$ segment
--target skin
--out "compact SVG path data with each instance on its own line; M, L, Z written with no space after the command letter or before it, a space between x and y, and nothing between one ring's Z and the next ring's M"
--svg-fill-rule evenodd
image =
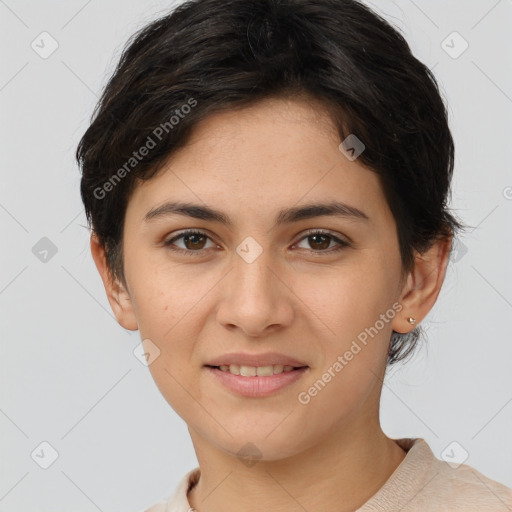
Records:
M444 280L451 240L438 240L426 253L416 255L415 268L400 280L402 269L395 222L387 204L377 175L356 160L351 161L339 151L340 138L326 111L316 102L273 98L241 110L212 115L197 126L188 144L174 155L154 178L137 186L128 204L123 237L125 283L113 278L106 263L104 250L93 233L90 248L117 320L125 329L136 330L160 349L160 354L148 367L162 395L187 424L201 470L200 480L188 495L191 506L200 512L329 510L348 511L363 505L385 482L405 457L405 452L382 432L379 421L379 404L391 330L406 333L414 328L406 319L411 316L420 323L434 305ZM216 356L235 351L262 352L276 350L305 362L310 368L299 381L267 398L247 398L236 395L215 381L203 366ZM403 307L306 406L298 402L298 393L308 389L349 347L358 334L374 324L396 302ZM323 216L275 227L273 218L282 209L338 199L363 211L369 219ZM170 201L185 201L221 210L234 222L231 228L217 222L175 215L142 221L148 210ZM250 235L261 246L262 254L249 264L235 250ZM207 233L195 239L179 238L173 245L189 253L174 252L162 244L189 227ZM310 229L323 229L352 245L335 252L336 239L313 239L303 233ZM244 464L236 453L250 441L262 455L255 465Z

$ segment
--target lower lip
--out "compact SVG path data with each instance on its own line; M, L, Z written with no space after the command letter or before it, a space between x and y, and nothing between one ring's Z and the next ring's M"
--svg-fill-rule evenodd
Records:
M257 376L245 377L233 374L228 371L223 371L217 368L209 367L205 368L226 387L239 395L247 397L265 397L271 395L295 382L302 377L309 367L304 367L299 369L270 376Z

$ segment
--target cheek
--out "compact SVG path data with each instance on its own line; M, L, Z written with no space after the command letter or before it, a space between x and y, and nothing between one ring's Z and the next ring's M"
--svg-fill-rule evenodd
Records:
M194 358L195 341L199 338L200 324L198 317L200 310L197 304L201 297L206 291L196 290L191 283L181 283L177 274L154 271L138 282L133 292L136 297L136 314L138 318L141 339L150 339L156 346L159 354L148 368L156 385L167 402L179 416L185 419L189 417L196 400L202 400L196 391L192 389L191 382L193 382L196 362ZM191 399L191 392L195 399Z
M397 286L399 275L399 266L394 262L390 262L385 255L374 251L367 251L352 258L336 268L322 269L315 273L305 271L295 282L294 291L301 299L310 311L315 314L318 323L323 323L326 333L330 333L332 338L344 339L356 335L364 328L374 324L377 319L391 307L395 299L394 292Z
M126 262L126 272L132 298L132 302L142 338L149 337L154 337L157 342L164 345L173 337L174 326L179 324L207 290L203 279L194 278L190 273L177 266L170 265L159 251L155 254L149 254L133 251Z
M379 375L387 359L387 352L392 329L392 321L397 313L397 305L393 293L397 283L399 267L396 263L390 266L388 261L377 253L372 254L368 252L352 264L333 269L328 275L304 277L297 286L297 295L304 298L305 307L304 312L310 316L308 329L313 338L319 339L318 347L322 352L321 365L316 371L320 374L331 371L323 380L334 383L327 386L332 389L339 387L351 389L351 397L344 395L341 400L347 400L347 404L359 394L363 394L375 380L373 373ZM311 332L311 325L318 325L318 333Z
M391 322L395 313L383 278L382 283L361 274L353 274L349 277L330 281L328 287L329 299L325 300L325 287L322 294L318 289L311 296L308 305L330 329L321 329L319 346L322 351L322 362L305 382L297 399L299 410L309 417L325 418L323 428L328 429L356 413L363 404L368 404L368 398L372 397L377 401L381 385L380 376L387 361L387 354L391 330ZM372 398L369 403L376 403Z
M197 363L193 358L196 341L199 337L202 323L206 314L204 310L205 299L213 284L205 273L188 266L186 270L161 261L145 261L141 254L139 259L132 257L125 266L132 271L127 276L130 287L132 302L139 327L140 339L150 339L160 351L159 356L149 367L158 386L166 385L174 395L177 382L185 382L192 366Z

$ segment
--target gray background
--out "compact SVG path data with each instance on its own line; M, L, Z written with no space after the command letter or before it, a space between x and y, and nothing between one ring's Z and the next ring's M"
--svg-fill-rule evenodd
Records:
M169 495L184 472L197 464L186 426L162 398L147 369L132 353L139 342L139 333L126 331L115 322L89 251L87 230L79 194L79 173L73 157L75 148L88 123L92 110L128 36L173 4L163 1L107 0L40 1L0 0L0 30L2 62L0 73L1 154L0 221L2 244L0 271L1 356L0 417L0 511L136 511ZM423 324L428 329L428 341L411 362L391 370L382 392L382 425L389 437L424 437L438 458L452 441L459 456L462 448L470 454L465 462L491 478L512 487L512 390L510 321L512 302L511 232L512 200L510 150L512 127L512 1L402 1L367 2L403 31L415 55L433 69L448 103L456 150L453 207L463 221L474 227L462 239L436 306ZM449 55L440 44L455 30L470 44L457 59ZM45 59L31 47L32 40L42 48L40 32L47 31L60 46ZM38 446L46 440L60 455L47 470L40 467L51 451ZM58 251L44 253L46 236ZM451 53L463 47L452 35ZM45 39L44 51L51 49L51 39Z

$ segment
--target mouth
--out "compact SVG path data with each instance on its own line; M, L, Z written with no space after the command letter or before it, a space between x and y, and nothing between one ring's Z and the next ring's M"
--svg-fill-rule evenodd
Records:
M249 398L262 398L271 396L295 384L307 374L310 369L309 365L297 367L286 365L275 365L261 366L257 367L231 364L218 366L210 365L203 365L208 375L212 378L214 383L219 383L227 390L239 396Z
M279 365L253 366L249 366L232 364L230 365L221 365L217 366L209 365L204 365L208 368L210 368L235 375L245 377L269 377L274 375L307 369L310 366L301 366Z

